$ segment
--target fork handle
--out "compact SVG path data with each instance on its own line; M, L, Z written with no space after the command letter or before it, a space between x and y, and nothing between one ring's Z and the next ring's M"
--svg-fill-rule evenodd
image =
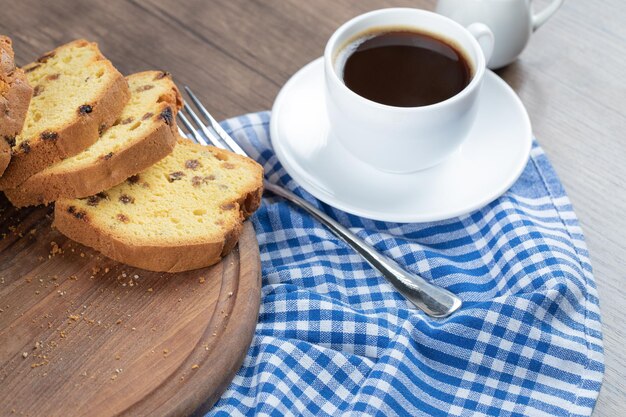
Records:
M461 299L449 291L443 288L430 283L418 275L408 272L393 260L385 256L345 227L306 201L280 186L265 181L264 185L265 189L291 202L313 216L325 225L332 232L359 253L370 265L376 269L407 299L415 306L431 317L441 318L448 316L460 308L462 303Z

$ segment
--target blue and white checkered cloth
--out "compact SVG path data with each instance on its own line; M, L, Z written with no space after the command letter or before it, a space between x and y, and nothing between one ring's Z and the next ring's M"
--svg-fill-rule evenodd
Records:
M280 198L266 197L253 219L260 247L262 266L262 300L258 326L243 366L209 415L295 415L316 416L335 415L488 416L590 416L600 388L604 366L598 299L584 238L568 198L541 148L534 143L529 163L517 183L500 198L480 210L456 219L426 224L397 224L373 221L346 214L314 199L287 175L273 153L268 135L269 113L257 113L229 120L224 125L252 157L262 164L270 181L286 186L344 224L404 267L455 292L465 301L462 310L445 320L433 320L411 307L394 288L354 252L311 217Z

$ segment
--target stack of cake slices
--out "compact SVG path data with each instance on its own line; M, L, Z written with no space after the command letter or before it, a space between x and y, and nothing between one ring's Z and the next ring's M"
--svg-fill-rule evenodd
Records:
M242 229L243 221L259 207L262 193L263 168L250 159L219 149L197 145L177 135L176 115L182 104L181 96L170 75L162 71L146 71L124 77L102 54L95 43L78 40L59 47L20 69L15 66L11 40L0 36L0 188L12 204L18 207L55 203L55 226L61 233L122 263L153 271L177 272L205 267L217 262L235 246Z

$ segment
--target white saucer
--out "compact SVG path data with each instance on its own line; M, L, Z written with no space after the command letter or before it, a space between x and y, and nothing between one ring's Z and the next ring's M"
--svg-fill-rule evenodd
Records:
M517 179L527 163L532 141L531 125L525 108L513 90L490 70L486 72L482 89L477 119L470 135L459 150L443 163L427 170L409 174L395 174L383 172L355 158L336 140L329 140L329 128L325 108L323 59L319 58L298 71L281 90L273 106L270 127L272 144L278 158L291 177L319 200L347 212L371 219L394 222L422 222L442 220L468 213L489 203L505 192Z

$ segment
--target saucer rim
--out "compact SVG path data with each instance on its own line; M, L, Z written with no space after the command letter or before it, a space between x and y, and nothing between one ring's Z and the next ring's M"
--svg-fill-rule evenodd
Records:
M533 140L532 127L528 113L520 98L509 85L492 71L487 68L483 84L488 79L498 84L498 90L506 90L517 108L514 112L522 118L525 132L519 133L519 137L524 137L524 151L520 153L514 168L510 169L507 180L499 187L485 197L477 200L472 204L467 204L455 210L421 213L417 212L391 213L359 207L345 203L310 181L298 172L302 167L290 157L278 139L278 119L280 112L280 105L292 84L296 83L302 74L315 65L320 65L323 72L323 56L308 63L291 76L278 93L272 107L270 122L270 141L277 158L285 170L296 183L317 199L335 208L350 214L377 221L400 223L423 223L447 220L468 214L489 204L501 196L515 183L522 173L528 162ZM397 176L420 175L425 171L418 171L409 174L401 173L385 173ZM291 162L299 168L294 168ZM371 166L372 171L377 170Z

